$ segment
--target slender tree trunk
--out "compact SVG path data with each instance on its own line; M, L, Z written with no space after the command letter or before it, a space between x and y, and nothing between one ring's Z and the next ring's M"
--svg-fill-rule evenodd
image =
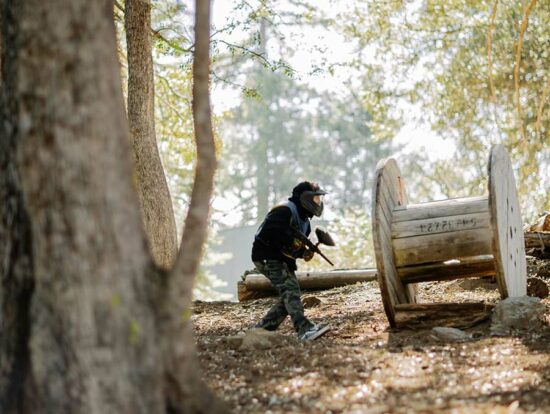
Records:
M261 221L268 211L269 207L270 183L269 148L269 141L272 137L265 134L265 132L260 130L258 133L258 141L256 144L257 149L256 188L257 220ZM267 41L267 23L265 19L261 17L260 26L260 39L258 51L259 55L266 55L267 51L266 47ZM262 71L266 68L259 66L256 70ZM261 7L265 7L265 3L263 0Z
M159 305L162 322L159 336L164 357L168 406L170 412L183 414L203 412L212 414L226 412L227 408L215 398L202 382L189 383L188 378L196 376L197 368L196 349L192 340L193 334L190 318L191 314L192 290L207 232L205 224L208 220L210 199L213 190L214 176L217 165L214 137L213 138L209 90L210 58L209 54L210 38L210 0L197 0L195 15L195 43L193 69L193 112L195 136L197 151L197 161L190 203L185 222L180 251L165 290L166 295ZM183 317L185 329L180 329Z
M257 150L256 187L257 221L261 221L267 213L269 209L269 197L270 193L269 178L270 173L269 168L269 163L268 150L269 146L268 137L264 136L260 133L258 137L258 141L256 145Z
M151 28L150 17L151 5L150 0L126 0L125 15L125 25L127 45L128 73L128 120L132 137L135 179L141 210L142 218L149 245L154 261L160 266L167 269L173 265L177 251L176 225L171 198L157 146L154 117L154 78L150 32Z
M6 40L2 60L0 139L0 269L2 312L0 320L0 408L1 414L54 413L160 413L225 412L225 407L218 402L197 375L190 321L182 323L182 309L189 309L191 288L204 237L215 162L204 167L204 159L212 161L212 156L199 154L195 185L184 237L190 239L171 274L158 269L151 260L140 221L138 202L131 180L130 140L124 109L116 51L112 1L77 0L1 0L2 39ZM197 24L197 63L204 60L204 37L208 38L208 13ZM208 147L210 140L197 128L197 147ZM198 11L209 3L199 2Z

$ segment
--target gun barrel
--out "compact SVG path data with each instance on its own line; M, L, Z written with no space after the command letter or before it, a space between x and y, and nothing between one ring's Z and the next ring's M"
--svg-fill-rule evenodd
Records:
M316 252L320 255L332 266L334 266L334 264L318 249L317 250Z
M305 244L314 252L319 254L324 259L332 266L334 266L334 264L322 253L318 247L318 245L314 244L307 236L298 230L294 228L292 228L292 229L298 238Z

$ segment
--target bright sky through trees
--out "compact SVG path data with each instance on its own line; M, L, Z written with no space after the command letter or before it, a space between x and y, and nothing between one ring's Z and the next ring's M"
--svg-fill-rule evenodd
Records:
M299 51L291 56L282 56L296 72L296 77L302 82L321 91L329 91L337 95L344 89L346 84L354 84L357 74L348 65L355 56L358 47L335 31L333 27L313 26L289 26L279 28L285 35L285 41L293 49ZM443 139L433 132L428 125L418 123L415 119L422 108L412 106L403 102L404 125L395 138L395 143L403 146L402 153L406 154L418 151L426 152L430 159L448 158L453 152L455 147L451 141ZM237 88L218 83L212 89L214 110L218 114L239 104L243 93ZM235 13L234 7L240 0L215 0L213 6L213 23L216 28L223 27ZM319 0L313 4L327 16L336 15L345 6L344 2L336 2L329 0ZM236 43L246 35L237 29L229 38ZM277 55L281 52L273 45L267 52L271 55ZM411 81L416 77L422 76L422 73L411 74Z
M326 140L317 140L314 145L338 157L338 143L356 141L354 154L363 149L379 158L395 153L413 187L411 198L418 202L429 199L468 196L482 193L486 188L487 157L492 144L501 143L510 151L520 190L520 197L527 216L533 216L546 202L548 152L543 144L547 140L547 75L548 9L543 1L533 12L525 36L521 61L516 58L522 12L521 4L503 8L492 14L494 3L487 1L468 6L465 2L392 2L327 0L312 2L308 0L213 0L213 53L212 92L215 112L220 120L219 136L226 166L232 153L231 175L248 180L248 184L229 179L220 187L224 192L237 191L233 205L247 205L258 189L269 188L270 203L281 194L272 182L252 184L252 174L258 180L257 168L239 159L243 151L263 153L264 160L255 165L270 165L267 175L274 176L274 168L292 160L283 138L304 145L326 135ZM275 112L261 111L262 104L281 109L276 122L286 127L268 130L269 119L275 119ZM387 152L378 154L365 144L369 141L390 143ZM370 115L363 122L351 108L353 99L358 99L362 109ZM272 102L261 98L262 82L270 83ZM241 118L231 131L228 127L235 115L251 110L246 120ZM285 90L273 82L278 77L286 77L293 86ZM340 196L349 183L345 182L332 190ZM295 116L300 119L302 132L296 130ZM264 205L256 200L248 210L254 214L254 206ZM332 125L317 121L332 117ZM309 90L298 99L299 90ZM360 171L355 164L350 171ZM263 71L265 78L255 76ZM340 111L333 103L340 103Z

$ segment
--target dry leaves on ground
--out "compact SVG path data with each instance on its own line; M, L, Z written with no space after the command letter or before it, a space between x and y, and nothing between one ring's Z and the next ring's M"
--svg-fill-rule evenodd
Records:
M512 337L490 337L488 319L465 330L471 338L464 342L445 342L431 334L430 320L407 327L390 331L383 309L377 283L371 282L316 292L312 294L320 301L316 306L306 309L306 315L314 321L331 323L332 330L319 340L307 344L297 341L290 322L286 320L277 332L284 337L275 348L243 351L231 347L226 338L247 331L267 311L273 299L266 298L246 303L214 302L200 302L195 304L194 326L202 369L208 383L237 413L522 413L548 413L550 398L550 328ZM499 299L497 288L489 279L426 283L421 285L419 297L422 302L481 301L495 304ZM446 326L456 326L460 321L449 320ZM549 299L543 301L549 309Z

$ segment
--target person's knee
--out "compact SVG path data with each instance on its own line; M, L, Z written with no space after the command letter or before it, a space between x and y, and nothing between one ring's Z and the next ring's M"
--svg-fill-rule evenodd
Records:
M297 281L290 279L287 278L284 283L283 288L284 291L294 295L300 296L301 294L300 288L297 282Z
M285 304L286 305L290 303L292 303L299 302L301 306L300 293L294 290L290 289L288 290L287 290L283 293L282 298Z

